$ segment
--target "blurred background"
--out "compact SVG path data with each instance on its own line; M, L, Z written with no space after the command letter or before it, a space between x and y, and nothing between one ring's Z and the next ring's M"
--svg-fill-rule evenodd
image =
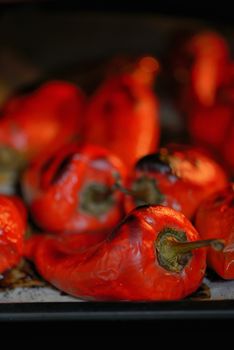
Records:
M225 1L218 5L200 1L189 3L166 1L140 1L136 2L128 1L114 1L110 3L103 1L97 3L78 1L0 1L0 106L10 96L15 93L29 90L48 79L65 79L79 84L88 94L92 93L106 75L109 66L114 65L112 60L130 60L140 55L150 55L156 57L160 64L160 71L155 83L155 90L160 99L160 116L162 131L162 142L173 141L189 140L183 115L184 111L175 104L176 92L179 88L173 76L173 62L178 48L183 41L195 34L210 31L218 33L225 39L232 58L233 54L233 41L234 28L232 23L233 17L230 2Z

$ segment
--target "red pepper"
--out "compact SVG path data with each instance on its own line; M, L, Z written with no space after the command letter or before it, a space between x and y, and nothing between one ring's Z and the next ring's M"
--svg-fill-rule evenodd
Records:
M0 196L0 274L18 264L23 254L23 247L24 235L26 228L25 213L25 209L23 205L19 199L15 198L11 199L10 197Z
M0 120L0 144L6 147L12 148L16 150L25 157L30 159L42 151L50 147L54 146L58 147L65 143L79 134L82 126L82 120L81 116L84 105L84 98L82 92L74 85L68 82L56 81L51 81L43 85L32 93L27 95L12 98L3 109L2 116Z
M160 204L165 205L182 212L189 218L193 216L200 203L208 196L218 190L224 188L227 184L227 178L222 168L204 153L197 149L190 146L174 145L169 145L168 147L160 149L159 153L146 156L139 160L136 165L133 174L129 181L127 193L125 200L125 206L127 213L137 205L148 204Z
M26 256L33 260L38 271L45 279L59 289L77 297L92 300L121 300L140 301L175 300L183 298L196 290L199 286L204 276L206 265L206 250L197 248L212 244L217 249L222 249L222 244L218 240L198 241L199 235L189 221L180 213L170 208L159 206L146 206L133 210L116 229L102 242L85 250L80 250L78 245L72 246L56 237L43 235L40 239L30 239L26 247Z
M208 249L208 265L220 275L223 279L234 279L234 184L233 184L223 190L214 194L201 205L196 216L196 226L202 238L206 239L213 238L218 238L222 239L226 242L225 249L221 252L216 252Z
M215 100L217 90L228 78L227 74L230 61L229 50L226 40L218 33L210 31L204 31L187 38L179 48L177 46L172 65L174 70L173 74L178 84L179 90L179 105L182 110L186 112L191 109L194 103L198 103L204 106L212 106Z
M85 123L84 142L100 145L108 149L119 157L128 167L132 167L137 159L150 152L156 151L159 139L159 123L158 119L159 111L158 101L154 94L151 86L152 82L152 76L158 69L158 62L154 59L149 57L145 57L138 62L137 68L130 73L122 73L106 80L91 99L88 104L85 116Z
M234 174L234 123L233 119L234 111L234 84L233 86L234 79L233 70L234 66L232 66L229 78L233 80L225 85L224 85L217 91L216 98L213 105L208 107L198 104L192 109L189 112L188 126L191 137L194 143L205 146L219 156L232 174Z
M32 215L38 225L42 228L51 232L60 232L64 231L73 232L82 232L88 230L95 230L111 228L121 219L123 212L122 194L114 190L115 174L118 174L123 180L126 176L125 169L120 160L101 147L88 145L81 148L76 145L68 145L56 152L44 158L40 157L27 169L23 177L22 185L25 198L30 207Z

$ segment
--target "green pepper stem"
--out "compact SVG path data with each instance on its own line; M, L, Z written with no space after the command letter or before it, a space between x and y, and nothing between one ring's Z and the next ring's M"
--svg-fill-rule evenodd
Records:
M222 251L224 248L224 241L219 239L208 239L206 240L200 240L192 242L180 242L172 240L171 240L170 244L175 253L180 254L187 253L195 249L209 246L212 248L217 251Z

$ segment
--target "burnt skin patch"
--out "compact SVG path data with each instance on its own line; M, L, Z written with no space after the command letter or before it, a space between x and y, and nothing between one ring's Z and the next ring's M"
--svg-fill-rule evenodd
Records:
M51 180L51 184L53 184L57 183L68 169L72 160L74 156L74 154L69 154L64 158L57 168Z
M158 153L156 154L150 154L141 158L136 164L135 169L137 170L154 172L158 172L164 174L172 174L172 170L170 166L166 161L161 159L161 155Z
M44 162L41 168L41 173L44 173L49 170L49 169L51 165L55 159L55 156L50 156L52 157L48 157L50 158Z

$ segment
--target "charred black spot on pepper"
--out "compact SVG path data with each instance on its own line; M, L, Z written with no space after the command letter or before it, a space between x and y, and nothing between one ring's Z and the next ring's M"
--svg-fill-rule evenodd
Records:
M229 203L229 207L232 208L234 207L234 198L232 198Z
M172 172L172 170L169 164L165 161L161 159L161 155L158 153L154 154L150 154L143 157L136 163L135 169L138 170L146 171L159 172L165 174L171 174Z
M63 174L67 171L70 164L73 158L74 154L69 154L71 155L67 155L62 161L58 167L52 178L51 183L52 184L54 184L59 181Z
M53 162L55 158L55 156L51 156L50 158L49 156L49 159L45 161L41 168L41 172L43 173L47 171L48 170L50 166Z
M217 205L222 204L226 199L227 198L223 195L219 195L215 198L214 203Z

